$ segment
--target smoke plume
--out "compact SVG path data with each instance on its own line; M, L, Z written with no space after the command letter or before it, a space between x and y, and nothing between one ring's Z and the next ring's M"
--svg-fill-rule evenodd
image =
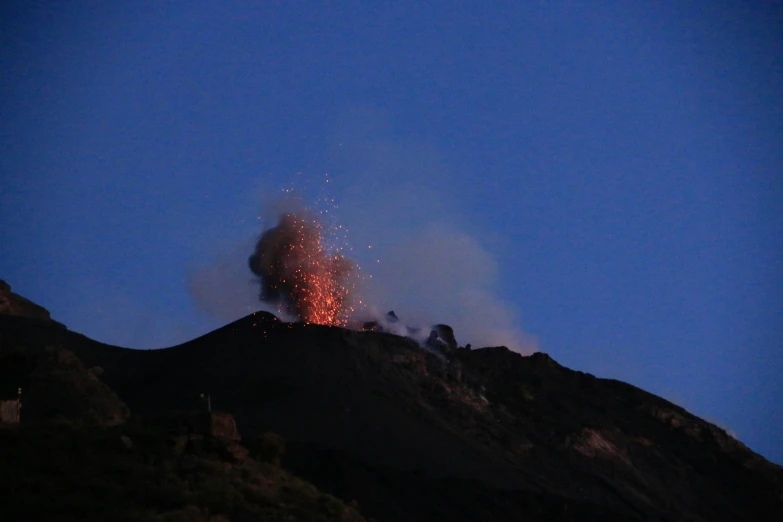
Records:
M294 314L303 322L330 325L344 325L351 310L346 301L349 291L349 279L354 270L353 264L339 253L329 251L325 244L323 226L318 219L304 212L282 214L277 225L263 233L249 259L249 266L260 282L260 300L269 303L278 303L286 311Z
M393 309L402 323L428 334L432 325L442 323L451 325L460 344L470 343L474 346L504 345L523 354L537 351L537 340L521 329L519 313L507 284L513 265L507 256L499 255L507 241L503 230L513 230L511 223L486 221L480 210L493 203L481 200L474 183L483 181L476 174L448 164L443 153L419 135L412 138L416 130L409 127L396 129L392 118L381 109L362 107L345 115L336 127L336 164L329 178L329 190L340 204L333 215L347 231L348 239L354 248L352 255L363 269L363 302L372 320Z
M222 320L232 320L258 308L255 286L250 283L247 256L251 251L250 266L260 285L261 308L287 318L327 324L362 325L364 321L380 321L385 330L405 335L427 337L433 325L443 323L451 325L460 344L505 346L525 354L537 351L537 340L519 328L519 312L507 293L503 277L509 269L495 253L502 240L502 224L481 222L470 209L475 196L445 164L440 153L427 145L394 136L383 122L384 116L371 112L361 112L338 127L333 170L328 179L329 200L341 204L330 208L328 216L340 224L357 265L329 247L333 227L324 228L287 189L283 198L277 199L271 186L257 192L262 202L258 220L269 225L256 244L257 235L231 249L219 248L216 261L193 272L189 278L189 289L199 308ZM297 175L296 188L303 187L309 204L316 199L305 186L319 183L314 176ZM395 324L384 324L387 311L394 310L401 320Z

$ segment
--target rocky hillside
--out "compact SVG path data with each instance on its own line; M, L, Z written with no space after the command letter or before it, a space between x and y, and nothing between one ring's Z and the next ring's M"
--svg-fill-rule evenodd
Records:
M280 520L366 522L355 503L349 505L280 467L280 460L285 452L285 441L279 435L267 432L255 437L241 437L232 414L206 411L203 404L185 411L161 410L157 415L131 415L126 405L101 379L104 370L97 365L87 369L68 347L84 344L106 348L49 322L25 317L0 315L0 399L17 398L17 388L22 388L22 412L20 424L0 423L0 490L6 493L0 503L0 519L5 522L38 520L97 521L226 522L232 520Z
M0 337L0 391L3 397L11 397L18 388L23 389L24 419L26 424L61 418L82 421L89 421L104 425L120 424L128 418L130 413L127 407L108 386L99 379L103 369L99 367L85 369L80 360L70 351L59 345L50 345L15 343L7 343Z
M2 346L38 350L55 345L76 355L84 368L102 367L100 378L137 416L148 419L203 407L200 395L209 394L214 409L231 413L248 441L274 431L287 441L283 467L333 497L358 502L363 514L381 521L644 520L779 520L783 513L783 469L757 455L720 429L669 402L624 383L569 370L542 353L525 358L504 348L429 350L408 339L386 333L280 322L269 314L259 312L183 345L163 350L141 351L107 346L60 328L0 315Z
M6 494L0 504L0 517L5 521L55 520L62 521L109 521L212 522L273 520L366 522L356 505L348 505L281 468L276 453L264 452L270 436L256 442L257 451L251 451L235 442L208 432L195 432L184 427L174 432L165 424L132 420L121 426L105 427L62 419L0 430L0 487Z

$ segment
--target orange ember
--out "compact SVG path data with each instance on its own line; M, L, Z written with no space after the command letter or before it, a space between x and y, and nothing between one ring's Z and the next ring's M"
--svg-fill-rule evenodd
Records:
M281 215L278 225L266 231L257 243L255 252L249 259L250 268L261 280L261 300L281 303L306 323L330 325L344 325L351 310L344 305L349 292L347 281L354 269L353 263L337 253L330 253L324 246L323 228L317 219L304 217L291 213Z

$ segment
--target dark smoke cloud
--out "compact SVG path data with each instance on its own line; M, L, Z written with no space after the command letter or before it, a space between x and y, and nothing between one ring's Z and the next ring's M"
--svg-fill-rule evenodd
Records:
M298 213L287 212L281 215L278 224L263 233L248 261L250 269L259 279L261 300L268 303L279 303L284 310L294 314L303 322L332 325L344 325L351 310L346 301L350 290L349 280L354 270L354 265L339 253L330 251L325 245L324 228L319 219L303 210Z

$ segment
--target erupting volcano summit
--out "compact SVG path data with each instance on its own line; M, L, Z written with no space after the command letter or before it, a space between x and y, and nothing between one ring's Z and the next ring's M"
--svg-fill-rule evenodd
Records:
M325 247L323 227L320 221L305 214L286 213L281 216L277 225L264 233L259 240L254 253L249 259L249 266L253 273L260 278L260 300L280 304L286 311L294 313L304 322L336 326L345 324L351 308L345 305L349 290L348 279L355 269L355 265L337 252L331 252Z

